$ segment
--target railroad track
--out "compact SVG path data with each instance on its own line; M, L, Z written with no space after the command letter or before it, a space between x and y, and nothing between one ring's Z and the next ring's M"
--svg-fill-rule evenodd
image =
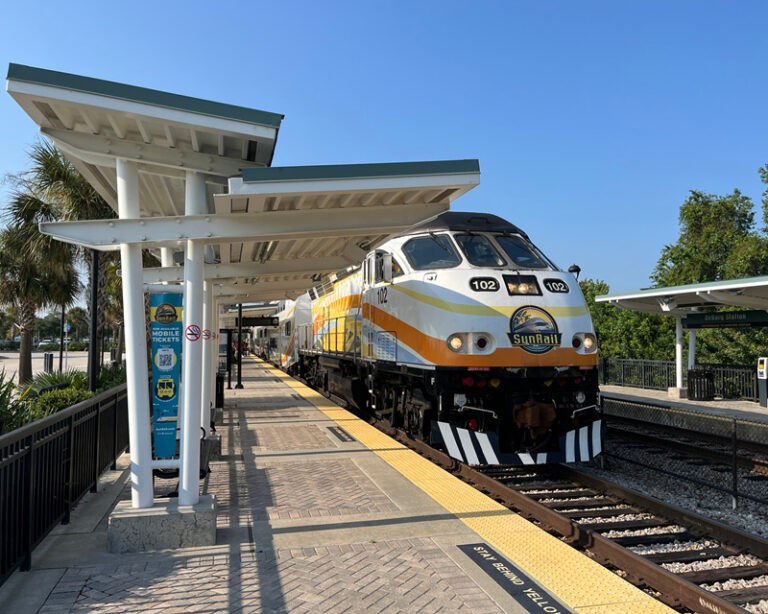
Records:
M768 477L768 447L749 442L735 441L729 437L700 433L677 427L653 424L624 417L611 416L606 420L610 440L617 436L632 442L673 451L691 458L702 458L726 465L736 464L737 466Z
M618 570L633 584L652 591L657 598L671 606L685 611L735 614L744 612L743 604L753 604L768 599L768 586L746 586L736 589L711 591L700 586L749 580L768 575L768 541L683 509L670 505L565 465L546 467L491 467L480 470L469 467L378 420L377 427L500 502L589 554L600 563ZM719 559L724 557L736 566L689 571L688 564ZM676 573L664 566L679 566L683 571Z
M403 430L391 427L386 421L373 419L372 424L395 439L472 485L484 493L576 547L585 551L596 561L617 571L636 586L651 591L656 598L676 609L698 613L743 614L746 610L741 606L768 600L768 584L720 590L707 590L704 585L745 582L768 575L768 541L690 511L671 505L566 465L534 467L492 467L476 469L459 462L422 441L411 438ZM734 566L685 571L687 564L716 560L722 557L737 562ZM355 408L344 399L331 394L331 400L355 412ZM665 567L680 564L683 571L676 573ZM658 546L672 545L676 549L660 552Z

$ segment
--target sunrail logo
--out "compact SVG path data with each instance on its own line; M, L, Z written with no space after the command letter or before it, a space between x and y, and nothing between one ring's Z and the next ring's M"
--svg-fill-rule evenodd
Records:
M560 346L562 335L559 331L556 323L553 317L542 309L534 306L525 306L516 310L510 318L510 331L508 335L512 346L519 347L530 353L541 354L548 352L554 347Z
M176 307L167 303L163 303L155 309L154 320L163 324L169 324L175 322L179 319L178 316Z

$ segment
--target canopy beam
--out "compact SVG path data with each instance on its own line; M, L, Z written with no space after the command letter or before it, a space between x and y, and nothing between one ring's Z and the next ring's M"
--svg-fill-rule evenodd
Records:
M265 212L248 214L175 216L135 219L99 220L40 223L40 231L61 241L104 251L118 250L121 244L139 244L142 248L174 245L182 241L195 241L201 244L254 241L271 241L316 238L328 238L358 236L377 234L397 234L417 223L448 210L448 203L427 203L410 205Z

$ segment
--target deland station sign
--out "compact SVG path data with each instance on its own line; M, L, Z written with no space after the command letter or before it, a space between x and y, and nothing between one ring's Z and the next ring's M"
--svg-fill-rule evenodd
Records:
M768 312L761 310L745 310L743 311L729 311L709 313L692 313L684 317L682 320L683 327L687 329L714 328L748 328L768 326Z

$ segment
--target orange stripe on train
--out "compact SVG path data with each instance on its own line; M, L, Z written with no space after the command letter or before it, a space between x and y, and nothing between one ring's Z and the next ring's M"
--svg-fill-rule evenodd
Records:
M313 316L313 322L316 322L319 318L328 319L350 315L347 312L360 307L361 299L359 294L351 294L336 299L327 305L314 305L311 311L316 312ZM323 311L327 309L330 312L328 317L323 315Z
M440 339L429 336L392 315L366 302L363 306L363 315L385 331L395 331L398 341L408 346L426 360L439 366L498 367L534 366L592 366L597 365L598 359L597 353L585 355L580 354L569 348L555 348L544 354L531 354L520 348L499 348L490 355L465 355L452 352L448 347L445 339Z

